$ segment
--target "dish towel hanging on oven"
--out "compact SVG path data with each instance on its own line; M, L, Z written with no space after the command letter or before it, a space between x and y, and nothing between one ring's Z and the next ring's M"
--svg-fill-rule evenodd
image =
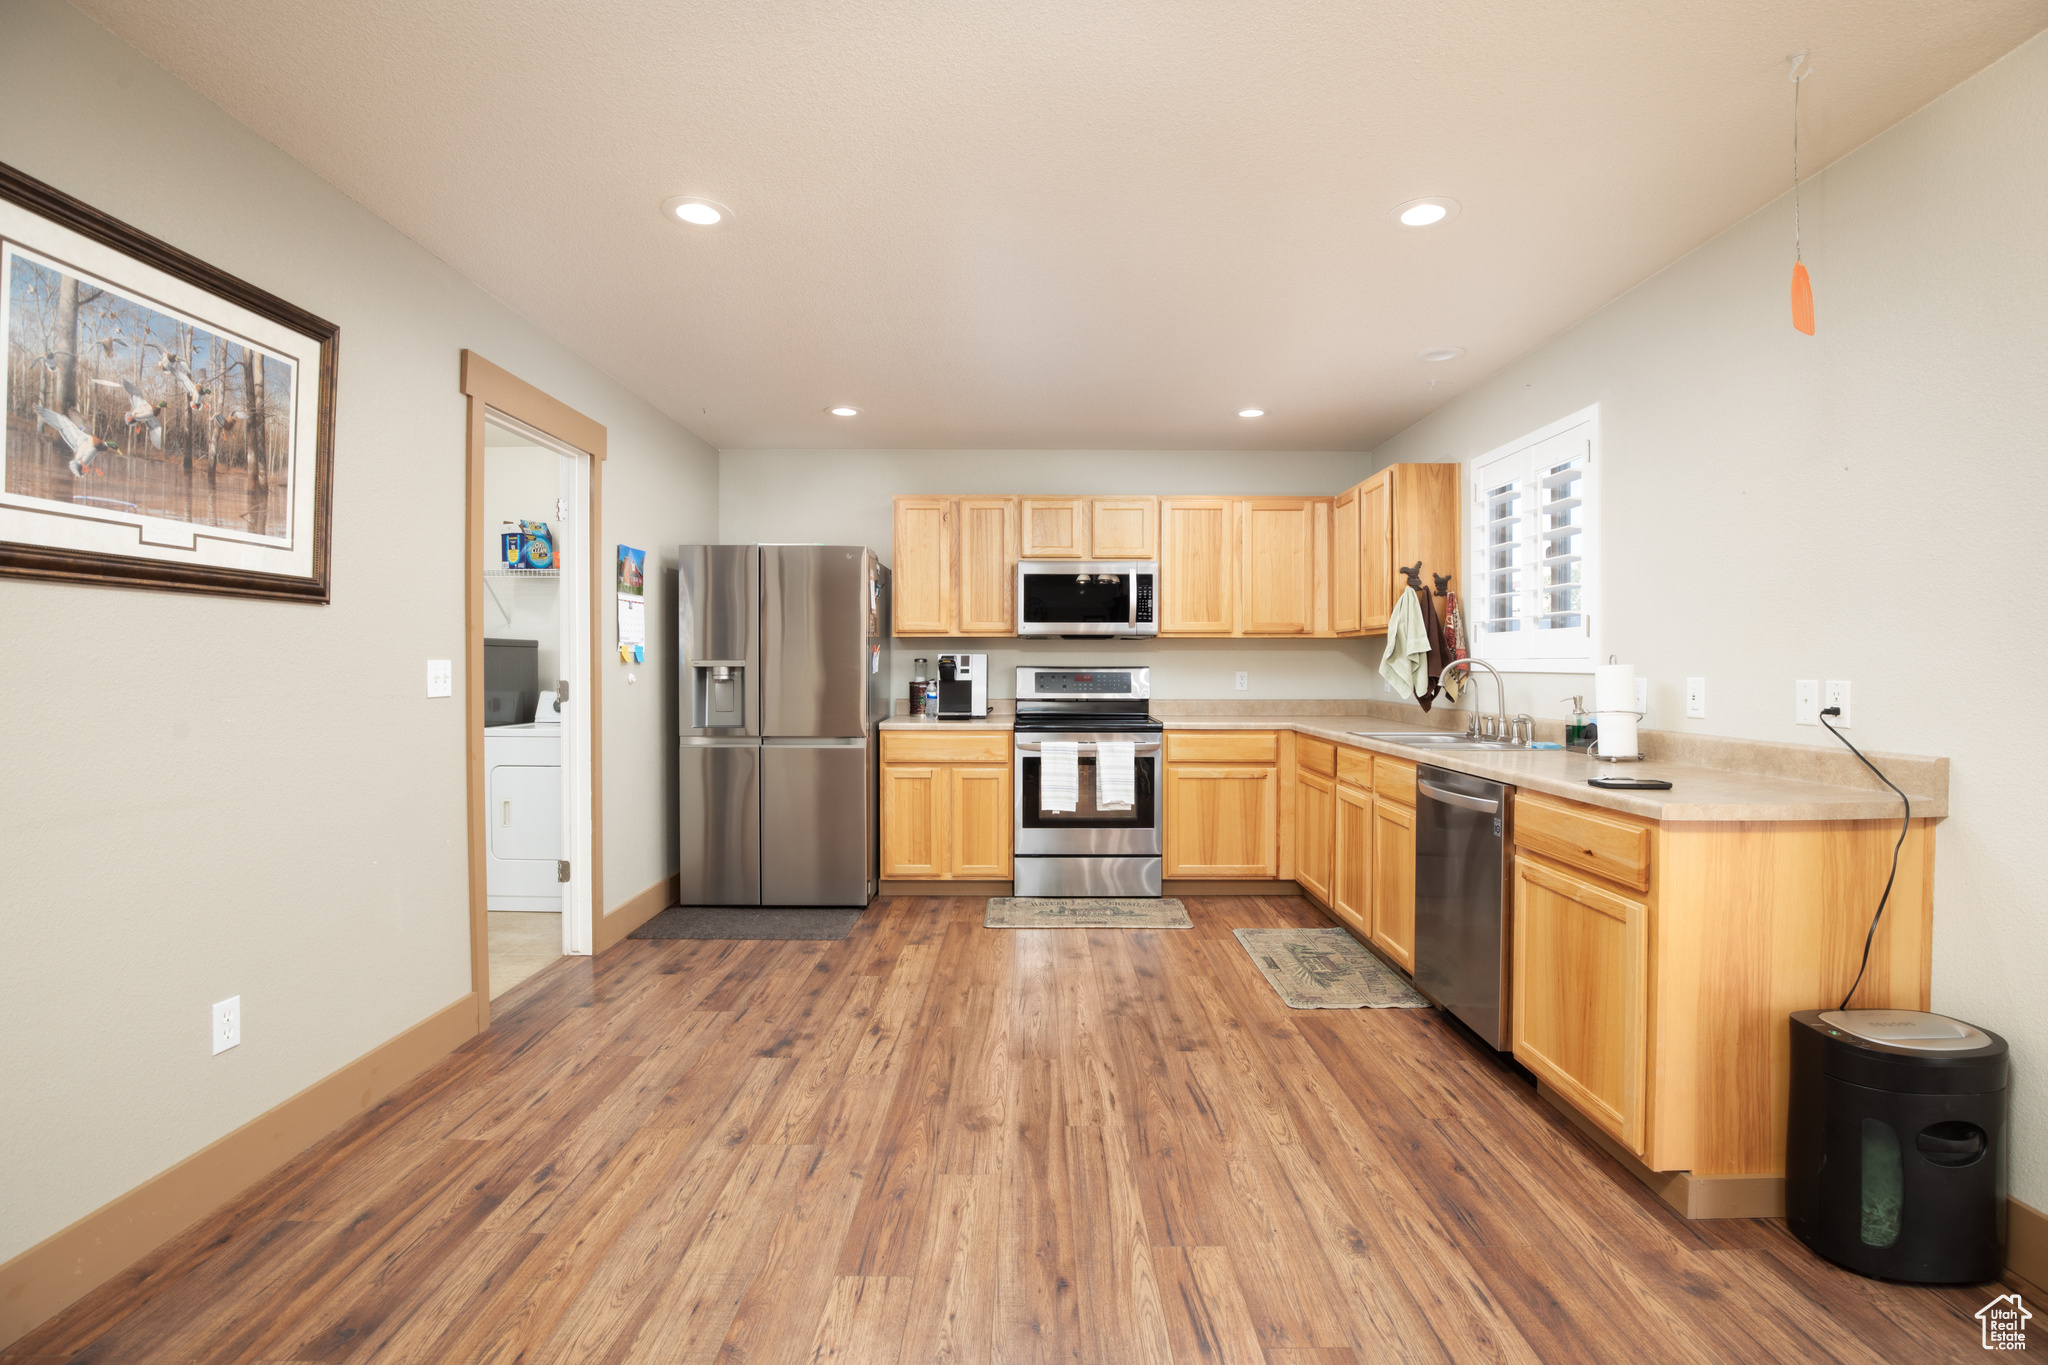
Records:
M1100 811L1125 811L1133 809L1135 800L1134 741L1104 741L1096 744L1096 782L1095 805Z
M1077 809L1079 792L1078 742L1046 740L1041 744L1040 781L1040 804L1042 812L1053 813L1073 812Z

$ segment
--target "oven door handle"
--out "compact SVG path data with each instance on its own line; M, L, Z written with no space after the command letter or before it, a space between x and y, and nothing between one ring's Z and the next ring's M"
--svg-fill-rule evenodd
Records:
M1133 747L1134 756L1159 752L1162 746L1160 742L1134 742ZM1042 752L1042 743L1017 740L1014 747L1020 752L1038 753ZM1083 752L1099 752L1099 745L1095 742L1077 742L1077 750Z

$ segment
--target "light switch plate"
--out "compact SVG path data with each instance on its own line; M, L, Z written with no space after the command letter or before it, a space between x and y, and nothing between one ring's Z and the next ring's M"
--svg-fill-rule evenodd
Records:
M1803 725L1819 725L1820 689L1818 680L1798 680L1795 684L1795 723Z
M212 1053L216 1055L238 1045L240 1041L240 998L237 996L215 1003L212 1008Z
M1705 679L1701 677L1689 677L1686 681L1686 717L1691 718L1702 718L1706 717Z
M1851 688L1849 681L1829 680L1825 684L1823 705L1829 707L1838 707L1841 715L1829 718L1836 729L1850 729L1851 721L1850 692Z
M452 696L452 660L431 660L427 660L427 696L431 698Z

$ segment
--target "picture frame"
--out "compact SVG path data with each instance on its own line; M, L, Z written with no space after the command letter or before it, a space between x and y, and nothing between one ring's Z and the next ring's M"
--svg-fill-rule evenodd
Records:
M5 164L0 165L0 475L0 576L327 604L331 599L331 512L339 327Z

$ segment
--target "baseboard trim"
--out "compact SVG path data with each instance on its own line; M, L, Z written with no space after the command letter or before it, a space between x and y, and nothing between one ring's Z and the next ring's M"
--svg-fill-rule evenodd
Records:
M1690 1172L1654 1172L1549 1085L1539 1081L1538 1094L1626 1169L1628 1173L1681 1216L1691 1220L1784 1217L1784 1178L1779 1175L1696 1175Z
M1013 882L1008 880L987 880L977 881L934 879L900 880L883 880L878 883L878 897L1006 897L1013 894Z
M427 1069L478 1032L479 1007L472 992L458 1000L0 1266L0 1350L117 1275Z
M2009 1273L2027 1281L2038 1291L2048 1291L2048 1215L2017 1199L2008 1197L2008 1232L2006 1264Z
M680 874L672 874L625 901L600 918L593 935L593 955L601 953L627 937L662 911L680 902Z
M1267 880L1232 880L1168 879L1163 882L1163 894L1169 896L1279 896L1296 897L1304 894L1296 881L1289 879Z

